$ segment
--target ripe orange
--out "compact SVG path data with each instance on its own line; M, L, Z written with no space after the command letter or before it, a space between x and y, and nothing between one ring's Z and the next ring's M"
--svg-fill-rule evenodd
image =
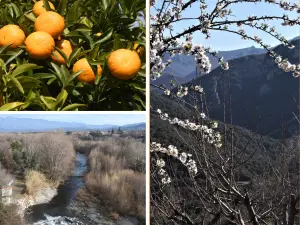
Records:
M9 47L12 49L16 48L24 43L26 37L24 32L23 31L19 26L10 24L11 25L7 25L0 29L0 46L8 45L9 44L13 44Z
M146 47L142 46L138 48L139 44L137 43L135 43L133 49L141 56L145 56L145 48Z
M120 49L111 53L108 60L108 66L110 71L112 75L120 79L124 80L128 80L136 76L137 73L140 69L141 65L141 61L137 52L126 49Z
M64 19L62 16L55 12L49 11L43 13L39 16L37 18L34 25L35 31L43 31L49 33L53 38L57 38L63 32L65 24Z
M49 34L45 32L41 31L37 31L30 34L25 40L26 50L31 58L36 59L45 59L51 56L52 52L54 51L54 47L55 43L53 37Z
M72 46L70 42L71 41L66 40L56 41L56 47L57 47L63 51L66 55L68 58L71 55L72 51ZM51 58L55 63L62 64L66 64L66 62L59 52L55 50L52 54L51 57Z
M42 14L42 13L47 12L47 11L44 6L43 1L39 1L35 3L33 8L33 12L36 17L37 17ZM51 9L55 10L55 8L53 4L52 3L48 1Z
M87 83L94 83L96 78L94 73L86 58L82 58L75 63L73 67L73 73L75 73L81 70L83 70L83 71L77 78L79 81ZM97 70L98 76L101 76L102 74L102 69L100 65L97 65Z

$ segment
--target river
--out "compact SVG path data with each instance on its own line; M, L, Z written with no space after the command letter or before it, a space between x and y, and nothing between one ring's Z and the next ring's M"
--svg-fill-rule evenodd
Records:
M25 213L25 219L27 224L41 225L44 224L50 225L61 224L85 224L87 222L73 216L68 207L72 201L74 201L78 190L84 186L84 181L83 176L87 169L87 157L83 154L77 153L76 155L75 168L72 175L61 185L58 188L58 194L49 202L45 204L41 204L32 206L27 209Z
M29 207L25 212L25 220L27 225L97 225L139 225L139 221L134 217L129 216L127 217L122 217L117 221L112 221L105 216L100 214L96 208L85 208L80 202L76 200L77 193L80 188L84 187L84 175L87 170L87 156L83 154L77 153L76 155L75 168L72 175L61 185L58 187L57 194L50 202L44 204L40 204Z

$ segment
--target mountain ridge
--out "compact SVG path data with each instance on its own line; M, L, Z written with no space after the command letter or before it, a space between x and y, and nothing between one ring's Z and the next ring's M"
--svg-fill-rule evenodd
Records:
M123 130L140 130L145 129L145 123L141 122L142 123L137 123L122 125L105 124L97 125L91 125L83 123L53 121L41 119L25 118L18 118L11 116L3 118L0 118L0 132L39 132L63 129L67 131L94 130L105 130L118 129L119 127Z
M163 76L154 81L151 81L152 84L158 85L164 85L168 88L171 88L170 81L176 79L180 84L186 83L192 80L197 78L196 73L195 67L196 67L193 56L176 55L172 58L172 62L163 72ZM266 50L262 48L259 48L252 46L249 47L225 51L220 51L218 56L223 56L225 61L230 61L230 60L248 56L253 55L258 55L265 54ZM218 60L210 55L208 54L210 60L212 65L212 71L219 67ZM297 40L300 38L297 36L289 41L292 42ZM276 45L271 49L275 49L281 45ZM170 57L166 56L166 60Z
M231 103L232 107L233 123L262 135L272 134L272 138L281 138L282 134L282 127L284 124L285 134L286 138L292 136L298 131L298 123L294 115L298 115L298 80L293 77L291 72L285 72L275 63L271 57L265 54L259 55L252 55L230 60L229 65L230 69L225 71L219 67L215 69L209 74L197 78L192 81L185 84L186 86L199 85L203 86L205 91L207 106L212 117L217 120L223 121L224 117L224 104L226 104L226 121L230 121L230 115L229 108L230 104L229 95L229 83L232 99ZM282 58L289 58L290 62L297 64L299 63L299 53L300 49L299 40L295 40L291 42L295 45L295 49L288 49L284 46L280 45L275 48L275 52L282 56ZM189 97L184 98L189 102ZM176 88L172 91L176 92Z

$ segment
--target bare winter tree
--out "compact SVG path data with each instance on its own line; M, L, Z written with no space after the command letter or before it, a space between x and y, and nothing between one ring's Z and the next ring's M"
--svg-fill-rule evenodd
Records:
M49 171L49 177L55 180L66 175L71 170L72 160L75 156L73 147L72 143L67 136L62 133L44 133L46 134L41 134L39 138L41 146L41 152L39 156L41 163L41 168L46 170L44 171Z
M9 174L5 168L4 169L0 163L0 181L2 184L6 184L11 181L13 177Z
M243 147L237 146L231 119L229 128L224 123L221 131L217 123L208 118L205 104L195 104L204 101L204 89L200 86L183 87L179 82L175 92L160 86L154 86L163 90L165 94L175 101L182 102L185 106L189 106L189 113L194 121L190 121L185 118L171 118L167 112L162 112L159 108L155 111L160 118L174 130L174 136L183 143L184 148L181 150L172 145L166 146L162 143L151 142L151 224L200 224L204 225L223 224L255 225L266 224L273 224L292 225L299 222L298 172L292 174L287 168L291 160L290 156L282 159L288 147L283 144L276 146L276 156L274 161L262 141L250 134L248 138L249 142ZM151 78L155 79L161 76L164 69L172 62L172 55L177 54L194 55L198 73L209 73L211 69L211 64L206 54L217 57L220 65L225 70L229 70L229 64L219 57L217 52L202 45L193 43L193 32L201 32L206 38L210 38L212 31L228 32L237 35L246 40L252 40L267 50L267 54L286 72L293 72L294 77L300 77L300 66L291 63L273 51L271 47L259 37L248 35L244 27L249 27L268 34L277 39L284 45L290 48L294 47L267 22L275 20L280 21L282 26L292 26L300 24L299 17L291 18L285 14L281 15L249 16L241 19L237 19L230 8L236 4L251 4L264 2L260 0L218 0L210 12L205 0L177 0L173 1L165 0L159 1L151 0L152 7L150 39L151 55ZM300 13L300 3L290 3L285 0L264 0L269 4L280 7L283 11ZM188 7L200 6L199 15L194 18L181 16ZM173 28L178 23L185 20L193 21L192 25L174 34ZM260 163L260 168L248 176L252 179L241 180L240 174L252 173L253 168ZM184 101L183 96L188 96L194 100L194 104ZM163 59L167 52L171 56L169 60Z

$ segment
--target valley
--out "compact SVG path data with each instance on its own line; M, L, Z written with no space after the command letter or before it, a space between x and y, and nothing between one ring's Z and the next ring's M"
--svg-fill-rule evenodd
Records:
M247 221L251 221L251 214L244 198L249 198L257 214L269 210L273 213L265 216L264 223L273 225L276 217L282 220L289 216L297 224L300 218L298 214L282 209L287 205L294 209L298 206L297 187L299 179L298 124L297 120L299 95L298 80L293 77L291 73L284 72L265 54L252 54L229 60L229 71L217 67L208 74L187 82L180 76L182 87L191 87L199 84L205 90L202 94L191 91L185 96L181 98L176 97L177 87L172 87L170 97L155 88L151 89L151 142L162 146L161 151L152 152L151 171L151 179L152 205L153 209L151 217L158 224L165 220L163 212L172 213L176 204L175 213L182 215L175 221L191 221L195 224L213 224L212 221L225 225L233 224L230 215L218 213L223 211L219 208L218 204L237 210L245 217ZM299 55L299 40L293 40L294 49L290 50L280 45L273 49L284 58L288 57L292 63L298 63ZM219 132L222 140L222 146L218 148L205 141L206 134L200 128L204 126L210 133ZM184 166L184 158L173 159L175 154L182 155L191 155L198 169L194 178L189 171L189 166ZM170 179L166 185L156 166L159 160L163 160L163 168ZM210 120L218 124L217 129L210 129ZM168 76L163 77L164 81L168 80ZM202 113L208 117L203 119ZM193 124L191 129L187 124ZM187 225L192 222L182 222ZM163 207L158 210L157 205Z

